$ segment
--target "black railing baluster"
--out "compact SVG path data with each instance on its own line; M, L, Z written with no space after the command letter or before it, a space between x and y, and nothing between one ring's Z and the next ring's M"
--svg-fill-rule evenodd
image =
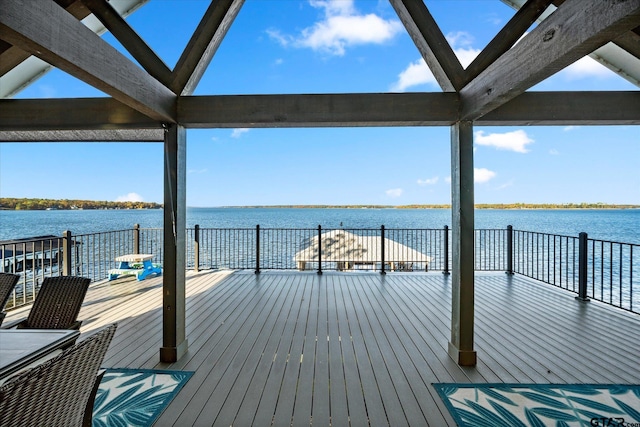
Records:
M256 226L256 258L255 273L258 274L260 273L260 226L258 223Z
M579 264L578 269L578 299L582 301L588 301L587 290L588 262L588 238L587 233L581 232L579 235L579 245L578 260Z

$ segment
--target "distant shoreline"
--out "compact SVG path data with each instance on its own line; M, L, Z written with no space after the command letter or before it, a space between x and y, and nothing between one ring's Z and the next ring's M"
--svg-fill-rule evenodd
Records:
M212 208L235 209L259 209L268 208L291 209L451 209L451 205L417 205L413 204L411 205L266 205L244 206L195 207L202 209ZM596 209L603 210L608 209L612 210L625 209L640 209L640 205L614 204L591 204L585 203L575 204L571 203L567 204L526 204L479 204L475 205L475 209L525 210L562 209L562 210L573 209L578 209L591 210Z
M0 210L101 210L124 209L163 209L163 204L148 202L117 202L82 200L72 200L0 198ZM509 203L507 204L476 204L474 209L525 210L549 210L553 209L564 210L601 210L640 209L640 205L624 204L584 203L567 203L563 204L541 203ZM421 204L399 205L385 205L365 204L363 205L255 205L235 206L189 207L197 209L217 208L238 209L264 209L268 208L283 209L452 209L450 204Z

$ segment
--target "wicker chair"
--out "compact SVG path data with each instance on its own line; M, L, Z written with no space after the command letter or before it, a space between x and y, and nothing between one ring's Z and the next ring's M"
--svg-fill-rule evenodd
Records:
M13 323L9 327L16 327L20 329L79 329L83 322L77 320L80 309L86 295L91 279L82 277L70 276L46 277L45 278L26 319Z
M3 310L15 286L18 281L20 276L14 274L6 273L0 273L0 325L1 325L6 315L6 314Z
M64 351L59 355L16 376L0 387L0 426L91 426L93 403L99 379L98 372L118 324L112 324Z

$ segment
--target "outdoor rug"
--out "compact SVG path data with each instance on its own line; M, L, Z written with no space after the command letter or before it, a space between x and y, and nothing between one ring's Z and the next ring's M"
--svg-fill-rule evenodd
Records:
M500 427L549 426L559 427L574 426L633 426L640 427L640 385L616 385L508 384L463 384L439 383L434 385L455 420L459 426L488 427Z
M93 427L114 426L151 426L194 372L162 370L124 369L107 369L101 382L96 396L93 413Z

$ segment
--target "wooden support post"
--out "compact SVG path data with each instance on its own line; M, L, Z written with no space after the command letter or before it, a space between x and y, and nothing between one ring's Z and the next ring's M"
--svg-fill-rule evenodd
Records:
M449 344L449 355L461 366L476 366L477 356L474 347L474 180L473 157L473 124L469 120L453 124L451 132L451 155L452 165L451 169L452 203L452 317L451 340Z
M160 349L160 361L170 363L177 361L187 351L185 302L186 238L186 132L185 128L179 125L168 125L165 132L164 152L164 242L163 283L163 345Z

